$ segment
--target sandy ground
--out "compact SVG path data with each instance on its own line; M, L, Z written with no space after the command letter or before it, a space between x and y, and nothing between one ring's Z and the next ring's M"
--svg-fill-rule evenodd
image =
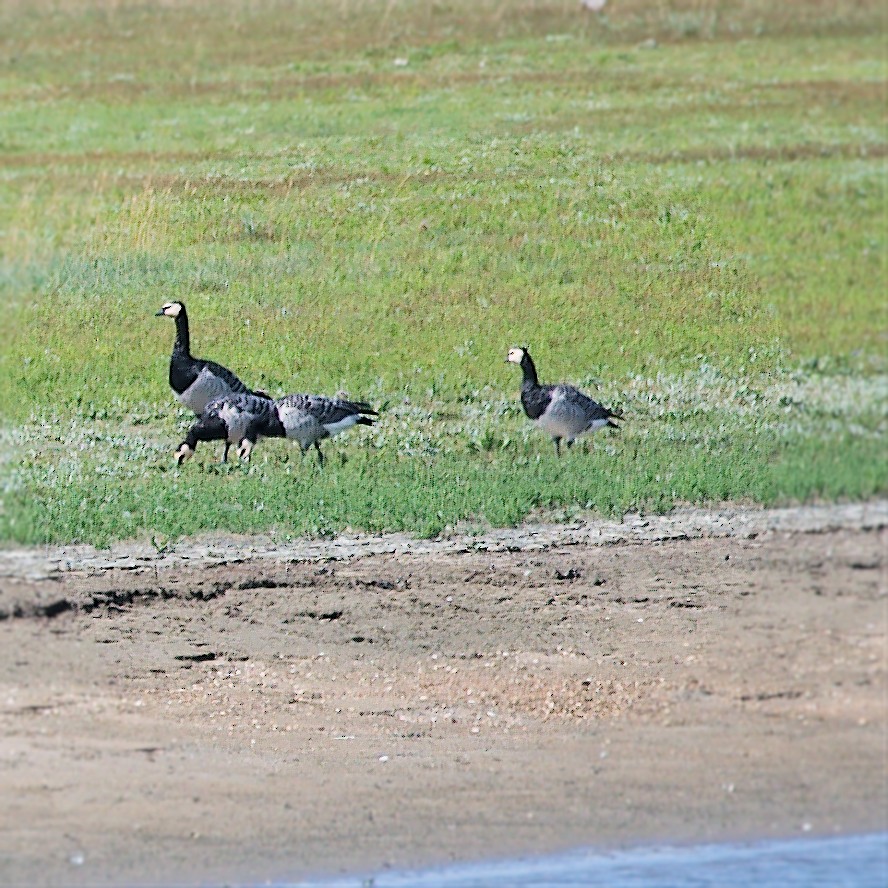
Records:
M0 578L0 875L1 884L41 885L254 882L598 845L886 830L886 531L843 529L814 533L767 531L728 536L548 546L530 551L453 550L371 555L338 562L256 559L233 563L47 571Z

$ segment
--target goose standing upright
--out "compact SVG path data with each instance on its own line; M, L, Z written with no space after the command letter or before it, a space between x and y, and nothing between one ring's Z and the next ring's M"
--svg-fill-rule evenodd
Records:
M183 301L165 303L155 315L174 318L176 325L176 334L169 369L169 383L177 399L200 417L209 403L216 398L228 394L251 394L260 397L267 397L263 391L253 392L229 369L213 361L193 357L190 350L190 332L187 312ZM230 442L226 442L222 461L227 462Z
M192 428L175 454L180 465L194 453L199 440L226 440L226 446L237 444L239 458L249 461L252 451L260 437L276 437L293 439L299 442L303 453L313 445L317 452L320 465L325 464L319 442L357 425L372 425L378 413L367 402L354 402L343 398L304 394L290 394L276 401L248 393L223 396L212 401Z
M508 351L507 361L519 365L523 373L521 392L522 405L526 414L537 426L550 434L555 445L556 453L559 457L561 439L566 439L567 448L571 447L575 439L581 435L607 426L620 429L615 420L621 417L599 404L573 386L565 383L553 385L540 385L534 363L527 348L514 347Z

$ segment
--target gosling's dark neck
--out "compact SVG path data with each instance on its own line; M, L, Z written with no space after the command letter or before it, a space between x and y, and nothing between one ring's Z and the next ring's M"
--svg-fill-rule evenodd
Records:
M183 307L175 319L176 327L176 337L173 350L175 354L190 356L190 337L188 317L185 308Z
M522 388L535 387L539 385L537 373L534 363L528 352L524 352L520 366L523 372Z

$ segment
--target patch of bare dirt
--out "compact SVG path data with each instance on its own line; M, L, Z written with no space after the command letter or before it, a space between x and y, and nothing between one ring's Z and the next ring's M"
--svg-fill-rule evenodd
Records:
M285 878L589 845L885 829L886 651L885 530L843 530L809 534L769 531L729 537L553 546L533 551L401 551L342 561L275 561L270 557L230 564L69 571L35 579L3 578L8 619L0 621L0 879L5 884L105 884Z

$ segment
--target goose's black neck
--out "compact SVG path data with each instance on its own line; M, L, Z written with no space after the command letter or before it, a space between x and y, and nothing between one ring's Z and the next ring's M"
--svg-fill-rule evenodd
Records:
M529 353L525 349L520 365L523 372L522 388L535 387L539 385L537 373L534 363Z
M271 409L264 425L264 434L269 437L286 437L286 430L280 418L276 405L272 405Z
M173 350L175 354L190 356L190 338L188 317L183 305L179 313L175 318L176 328L176 337Z

